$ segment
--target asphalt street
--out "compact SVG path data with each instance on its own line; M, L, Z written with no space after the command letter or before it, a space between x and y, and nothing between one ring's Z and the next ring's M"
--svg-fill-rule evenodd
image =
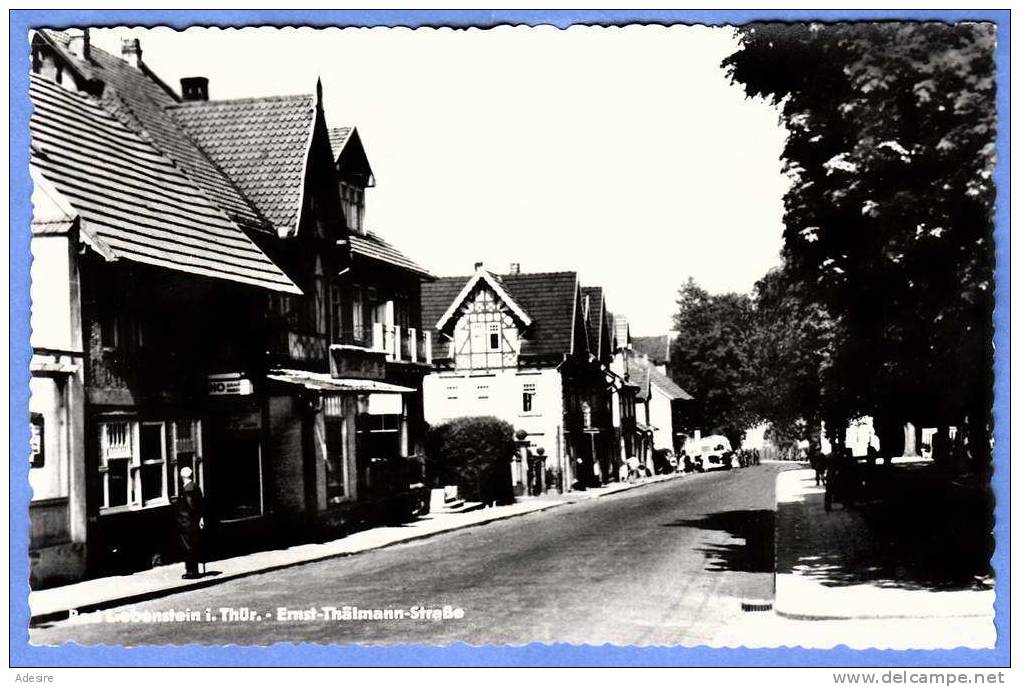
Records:
M30 629L32 644L63 643L139 645L202 643L265 645L280 641L329 643L518 644L533 642L609 643L635 645L709 645L747 619L741 601L770 599L773 592L774 489L777 466L763 466L700 474L367 553L303 565L115 609L100 622L66 621ZM357 614L346 606L386 618L352 619ZM131 622L110 622L114 613ZM184 613L171 621L166 611ZM425 618L426 609L441 619Z

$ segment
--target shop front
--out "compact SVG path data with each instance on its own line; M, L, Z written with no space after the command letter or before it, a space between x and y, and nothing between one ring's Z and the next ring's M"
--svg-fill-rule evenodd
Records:
M423 466L417 457L409 454L409 408L415 389L379 380L332 377L328 374L297 370L274 370L267 376L274 385L270 406L284 406L284 394L297 401L290 404L302 408L302 416L271 412L271 433L278 451L298 449L295 441L284 447L275 439L288 433L302 437L300 468L293 456L273 455L274 466L291 465L289 473L280 475L282 482L292 485L288 492L294 496L300 478L305 512L316 522L313 526L320 536L334 535L366 521L406 519L425 502Z
M209 376L203 423L191 437L194 453L187 454L183 464L179 462L176 472L178 483L180 467L186 464L192 468L205 495L208 546L223 555L238 549L258 548L268 533L267 483L269 475L265 462L264 449L266 441L262 402L251 381L243 373L225 373Z

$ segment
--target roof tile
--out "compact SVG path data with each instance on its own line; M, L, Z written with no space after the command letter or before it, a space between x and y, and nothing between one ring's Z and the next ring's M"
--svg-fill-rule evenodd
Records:
M167 108L183 129L236 184L241 191L277 229L295 229L300 216L302 195L305 179L305 165L316 116L315 95L297 95L218 101L189 102Z
M150 142L109 113L98 100L67 90L43 77L30 76L32 165L63 196L84 222L83 230L101 241L116 257L161 267L283 291L300 293L296 286L204 192Z
M577 276L575 272L547 272L499 275L499 279L508 293L533 320L521 347L521 355L535 357L558 357L571 351L574 310L577 292ZM436 324L469 280L471 276L441 277L422 286L422 324L433 331L433 358L448 359L448 340L434 328Z

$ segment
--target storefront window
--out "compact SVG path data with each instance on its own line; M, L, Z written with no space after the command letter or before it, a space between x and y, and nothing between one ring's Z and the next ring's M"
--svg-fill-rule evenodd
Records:
M261 446L256 433L243 433L231 438L229 443L230 449L213 457L219 465L218 472L223 477L222 488L217 494L223 505L223 520L238 520L262 515L262 497Z
M194 479L200 488L204 488L204 479L200 448L200 421L180 420L172 423L173 433L171 450L172 462L168 470L170 482L169 492L176 495L181 483L180 471L184 466L192 469Z
M100 444L100 470L103 494L100 512L123 508L141 508L167 505L169 496L178 492L180 468L186 466L193 468L196 481L201 485L203 480L200 452L200 422L191 420L149 421L118 420L101 422L99 426Z
M326 458L326 492L327 502L331 504L339 503L345 497L345 474L343 417L326 417L325 422L326 444L327 453Z
M125 422L112 422L100 424L101 454L101 469L103 488L103 508L113 508L126 506L133 501L134 497L129 470L134 454L134 438L133 423Z

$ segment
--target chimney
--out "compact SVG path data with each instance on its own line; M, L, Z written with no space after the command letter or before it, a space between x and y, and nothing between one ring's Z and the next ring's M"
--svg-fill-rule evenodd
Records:
M513 262L515 263L510 263L509 270L509 274L514 275L520 275L520 263Z
M480 271L483 267L484 263L479 261L474 263L474 271Z
M142 51L139 38L130 38L126 39L122 39L122 59L133 67L140 68L142 61Z
M86 61L90 60L90 37L88 27L70 34L68 45L68 50L77 58Z
M182 99L187 102L208 100L208 86L209 80L205 77L195 76L197 77L184 77L180 79Z

